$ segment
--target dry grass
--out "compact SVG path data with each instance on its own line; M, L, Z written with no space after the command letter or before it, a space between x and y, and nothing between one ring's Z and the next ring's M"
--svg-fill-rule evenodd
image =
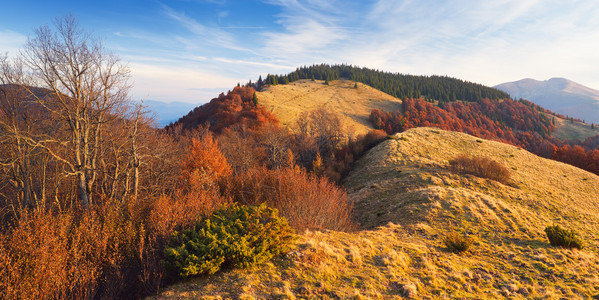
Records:
M419 128L407 131L375 147L361 159L345 182L354 206L356 218L366 230L350 233L331 231L306 233L300 236L295 249L289 255L253 270L225 272L209 278L199 278L170 287L160 295L165 298L208 297L237 298L380 298L387 299L407 297L428 299L451 298L493 299L498 298L525 299L587 299L598 294L599 278L599 216L599 177L566 164L540 158L513 146L475 138L465 134L426 128ZM470 155L474 153L480 154L499 162L510 170L512 185L508 186L486 179L456 174L447 170L448 161L460 155ZM586 243L582 251L551 247L543 228L552 224L560 224L576 231ZM449 233L448 228L473 238L473 244L466 256L447 252L442 240Z
M557 118L554 119L557 121L556 130L551 135L561 140L567 139L571 141L574 140L583 140L587 138L592 136L599 135L599 126L595 125L595 128L591 128L591 124L586 124L577 122L571 123L569 121Z
M395 111L401 108L401 100L358 82L358 89L354 89L354 81L340 80L331 81L327 87L322 81L300 80L286 85L279 85L268 87L257 95L259 104L264 106L270 111L274 113L283 125L292 126L302 112L311 111L322 108L335 113L340 117L343 126L350 134L365 134L373 128L368 119L372 109L376 108L386 111Z

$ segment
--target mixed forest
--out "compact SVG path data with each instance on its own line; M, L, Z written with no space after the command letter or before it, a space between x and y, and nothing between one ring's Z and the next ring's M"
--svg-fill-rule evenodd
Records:
M276 247L292 240L293 232L324 229L350 231L358 228L352 217L352 204L345 191L339 184L359 157L393 133L420 126L431 126L463 132L520 146L539 155L566 162L599 174L599 137L570 143L552 138L556 116L529 102L511 100L506 93L480 85L442 76L417 76L389 73L344 65L302 67L287 75L271 75L222 94L163 129L155 128L141 106L133 105L128 94L130 70L79 27L74 17L58 19L53 28L43 27L28 41L19 58L3 57L0 61L0 263L0 294L9 299L58 298L137 298L159 291L161 287L182 277L214 273L222 267L246 266L284 251ZM338 118L326 110L304 112L292 129L279 125L277 117L260 105L255 92L265 85L282 84L301 79L334 80L344 78L365 83L404 100L402 112L373 111L370 118L376 129L363 136L351 137L345 134ZM258 232L258 237L239 239L226 230ZM199 242L209 241L208 246L197 246ZM200 260L192 251L204 253Z

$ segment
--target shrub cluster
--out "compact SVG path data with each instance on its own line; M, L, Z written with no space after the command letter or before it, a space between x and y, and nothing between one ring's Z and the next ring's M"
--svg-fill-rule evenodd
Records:
M455 253L461 253L466 251L470 248L473 243L473 241L471 238L460 235L454 232L452 232L444 237L443 242L449 251Z
M356 138L349 141L346 146L343 147L336 152L333 160L327 162L326 169L324 173L328 177L337 182L339 182L352 170L353 164L369 150L388 138L387 132L379 129L369 131L367 134L357 136Z
M582 249L583 245L582 240L579 238L574 230L569 230L562 228L558 225L552 225L554 226L549 226L544 229L546 233L551 245L558 247L571 248Z
M469 174L484 178L486 178L500 182L504 184L510 184L510 171L505 167L499 163L487 157L469 157L465 155L461 155L449 161L449 167L451 171L461 173Z
M215 211L213 215L196 226L174 234L165 249L165 265L182 277L186 277L201 274L212 274L218 271L223 267L249 267L266 261L278 254L287 250L293 238L293 232L285 219L279 216L276 209L269 208L264 204L257 206L234 205Z
M352 218L352 204L344 190L325 177L311 174L298 166L273 170L263 169L252 170L240 176L236 176L230 179L227 189L227 196L236 202L247 205L256 205L264 203L279 210L280 214L286 218L295 230L302 231L307 229L314 230L320 230L325 229L343 231L351 231L355 228Z

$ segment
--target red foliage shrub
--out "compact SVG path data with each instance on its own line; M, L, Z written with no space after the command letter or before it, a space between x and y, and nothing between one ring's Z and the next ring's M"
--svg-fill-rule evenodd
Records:
M510 174L509 170L499 163L487 157L469 157L465 155L461 155L449 161L450 169L454 172L469 174L484 178L491 179L506 184L510 184Z
M351 220L352 205L346 193L326 178L311 174L297 167L290 167L273 170L262 169L255 170L233 178L229 184L228 195L235 201L243 204L252 205L264 203L271 207L277 208L280 212L289 222L292 227L299 231L310 229L352 230L354 226Z
M201 190L212 187L226 177L230 176L232 172L231 168L226 159L219 149L217 143L214 139L211 132L207 132L201 139L192 139L192 144L189 149L189 153L182 166L182 170L180 178L183 183L182 190L189 192L193 190Z

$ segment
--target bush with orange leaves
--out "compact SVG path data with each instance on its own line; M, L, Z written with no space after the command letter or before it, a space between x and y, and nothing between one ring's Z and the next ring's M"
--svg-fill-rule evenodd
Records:
M187 158L183 163L182 168L182 172L180 178L183 184L182 187L188 191L197 190L203 190L216 188L215 184L219 182L224 178L231 176L232 170L225 157L219 149L216 141L211 132L206 131L200 139L192 139L192 143Z
M465 155L461 155L449 161L449 167L451 171L461 173L469 174L484 178L491 179L506 184L510 184L510 171L505 167L499 163L489 158L483 157L469 157Z
M240 176L236 176L230 180L227 195L237 202L248 205L254 205L265 203L269 206L278 209L281 215L285 217L293 228L300 232L307 229L314 230L328 229L332 230L349 231L356 229L351 217L352 211L352 205L345 191L325 177L309 173L297 166L269 170L264 168L250 171Z
M144 283L141 275L149 268L144 265L146 255L152 252L147 241L147 233L143 224L144 215L137 205L126 206L98 205L85 211L72 210L56 213L49 211L24 211L14 226L0 234L0 293L4 299L90 299L95 297L116 298L142 296ZM156 274L145 278L155 278Z

